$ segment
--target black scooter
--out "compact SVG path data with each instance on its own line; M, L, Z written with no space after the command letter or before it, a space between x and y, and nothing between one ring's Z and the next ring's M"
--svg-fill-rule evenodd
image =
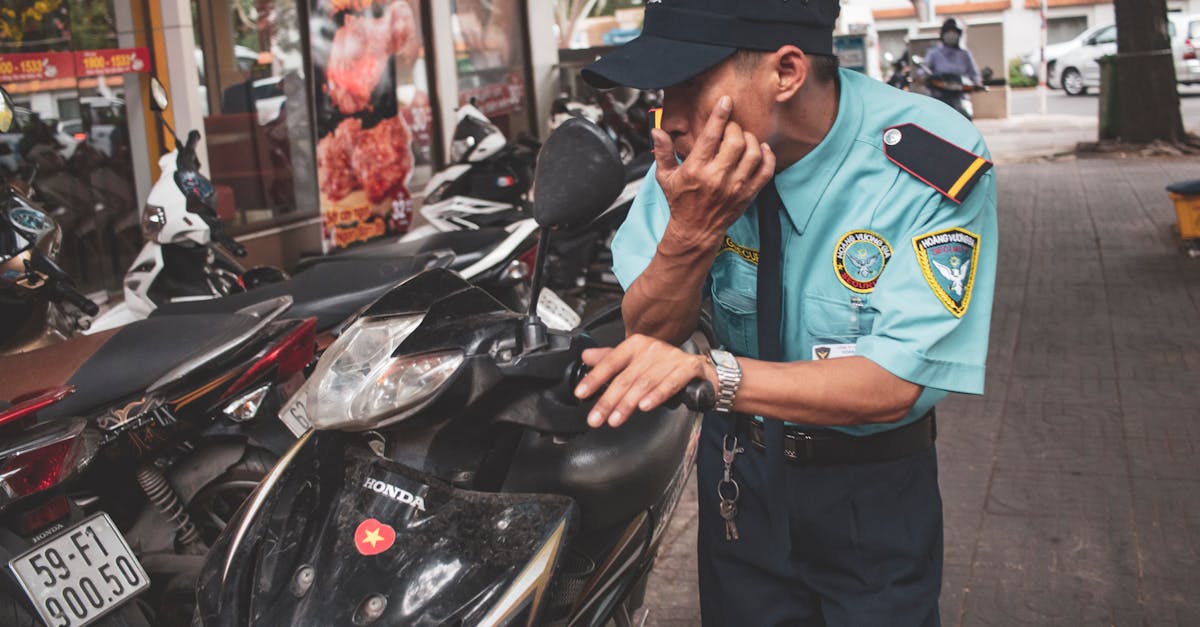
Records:
M613 344L625 336L618 309L568 333L548 330L533 312L516 313L449 271L440 268L416 276L373 304L322 357L315 372L280 416L302 437L263 481L211 550L198 583L196 625L434 625L625 624L638 606L659 545L695 458L700 413L716 400L710 383L694 381L671 406L635 416L621 429L588 430L585 419L592 402L579 402L571 392L584 371L579 354L587 347ZM596 125L571 119L550 136L539 159L534 214L542 228L539 251L546 251L551 232L583 225L607 207L623 183L617 150ZM539 290L545 254L536 266L533 293Z

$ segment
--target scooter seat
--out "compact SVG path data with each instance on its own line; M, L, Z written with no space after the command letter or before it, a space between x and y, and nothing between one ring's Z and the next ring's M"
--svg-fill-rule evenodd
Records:
M42 349L0 359L0 370L6 373L2 395L9 399L38 390L66 385L75 387L74 393L38 414L43 419L87 414L148 387L173 368L244 333L259 323L259 319L248 315L220 315L181 316L138 321L110 332L74 339Z
M362 259L352 258L315 265L285 280L221 298L166 304L156 309L150 316L157 317L204 313L229 313L285 295L293 297L293 305L284 315L290 318L316 317L318 332L326 331L355 314L398 284L426 268L433 260L432 256L423 255L398 259L366 258Z
M449 267L453 269L465 268L486 255L508 236L508 232L499 226L473 230L439 232L411 241L379 241L355 246L331 255L306 258L297 263L296 271L300 272L317 265L352 259L401 259L441 251L451 251L455 256Z
M563 443L556 443L553 437L530 432L523 437L503 487L503 491L563 494L572 497L580 507L582 533L599 530L630 520L640 512L652 508L664 495L675 478L694 434L695 414L681 407L677 409L660 408L650 412L637 412L622 427L592 429ZM603 345L615 345L623 334L623 323L606 326L607 332L615 328L619 338L606 338L603 329L592 334Z

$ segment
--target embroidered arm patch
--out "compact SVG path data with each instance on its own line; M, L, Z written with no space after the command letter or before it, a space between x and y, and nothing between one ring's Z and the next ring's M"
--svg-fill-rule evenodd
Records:
M979 252L979 235L960 228L951 228L913 237L912 243L923 275L937 297L954 316L962 318L968 309L974 284Z
M993 167L992 163L981 157L945 140L917 125L909 123L887 129L883 136L885 153L889 160L955 202L960 204L964 201L981 178Z

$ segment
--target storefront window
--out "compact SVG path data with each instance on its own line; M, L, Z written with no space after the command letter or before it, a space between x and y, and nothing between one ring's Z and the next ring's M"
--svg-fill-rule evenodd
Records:
M302 22L297 0L228 0L212 2L197 0L192 7L200 27L196 57L202 96L207 107L203 131L206 141L211 177L218 193L218 213L235 231L318 214L312 121L301 36Z
M518 0L452 0L452 32L454 38L458 75L459 105L473 101L511 140L519 133L531 131L528 109L525 99L527 91L527 45L522 5Z
M84 291L119 290L122 275L142 244L138 219L139 200L135 197L125 97L124 72L145 71L148 61L118 50L112 1L99 0L8 0L0 9L0 81L18 104L17 126L0 136L0 173L10 180L32 181L33 197L55 218L63 232L63 245L58 261Z
M408 230L412 216L414 192L431 177L433 133L431 101L429 95L429 68L419 0L312 0L315 6L309 23L317 109L317 138L316 154L325 248L339 247Z

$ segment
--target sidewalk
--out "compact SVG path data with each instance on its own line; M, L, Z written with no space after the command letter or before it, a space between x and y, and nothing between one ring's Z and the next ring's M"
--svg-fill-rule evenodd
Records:
M996 163L1003 165L1072 153L1079 142L1096 141L1098 137L1098 124L1096 116L1064 115L1049 114L1045 115L1031 114L1013 116L1006 119L977 120L976 124L986 141Z
M1169 227L1175 219L1163 188L1170 181L1200 177L1200 159L1085 159L999 167L1001 249L985 397L952 397L939 406L939 457L946 526L942 620L944 625L1158 625L1200 625L1200 379L1200 261L1185 256ZM678 509L646 596L650 625L697 625L694 486Z

